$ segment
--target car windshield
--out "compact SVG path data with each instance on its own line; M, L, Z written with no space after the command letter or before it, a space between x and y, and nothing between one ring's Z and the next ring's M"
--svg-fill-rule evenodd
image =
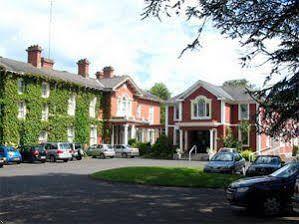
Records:
M279 164L280 162L279 158L277 157L264 156L260 156L259 158L258 156L254 163L257 164Z
M210 160L215 161L232 161L233 159L233 158L232 154L228 153L218 153L220 154L217 154Z
M112 149L113 149L112 145L107 145L107 148Z
M278 170L271 174L270 176L278 177L287 178L293 175L299 171L299 163L291 163L287 165L286 165Z
M61 143L60 145L60 149L66 150L71 149L71 145L68 143Z

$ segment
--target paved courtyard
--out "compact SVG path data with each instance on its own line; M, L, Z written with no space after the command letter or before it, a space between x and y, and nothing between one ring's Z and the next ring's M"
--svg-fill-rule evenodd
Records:
M236 211L232 212L225 199L224 190L158 187L111 183L89 179L88 174L96 171L115 167L144 165L149 166L190 166L195 167L202 166L203 162L173 161L134 159L85 159L81 161L76 161L65 163L25 164L7 166L0 170L0 223L102 223L122 223L126 224L143 223L230 223L294 223L299 221L299 217L287 217L272 219L265 219L251 216L243 211Z

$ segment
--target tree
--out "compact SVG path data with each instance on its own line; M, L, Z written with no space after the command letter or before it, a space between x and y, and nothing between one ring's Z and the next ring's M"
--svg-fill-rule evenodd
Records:
M153 95L157 96L161 99L163 100L167 100L169 99L171 95L168 89L164 83L155 83L153 87L150 90L150 91Z
M163 100L167 100L169 99L171 95L168 89L165 84L161 83L155 83L153 87L150 90L151 93L156 96ZM164 124L165 122L165 103L161 103L161 123Z
M245 79L238 79L234 80L229 80L224 82L223 85L224 86L242 87L251 89L254 88L254 85L249 83L249 81Z
M145 7L142 14L143 18L154 16L161 20L163 15L171 16L176 15L182 15L186 16L188 20L198 21L198 33L193 42L189 44L183 49L182 54L188 50L198 49L200 46L200 36L207 25L211 24L225 36L234 39L239 39L242 48L251 49L245 56L241 58L244 66L249 64L252 60L262 55L265 58L261 66L268 63L273 67L265 79L265 85L273 78L273 75L282 75L281 80L269 86L264 85L262 89L254 91L249 91L250 95L259 103L259 109L257 113L257 120L258 132L267 134L274 137L283 137L287 139L299 136L299 24L299 0L200 0L196 1L180 0L145 0ZM271 45L268 43L272 41Z

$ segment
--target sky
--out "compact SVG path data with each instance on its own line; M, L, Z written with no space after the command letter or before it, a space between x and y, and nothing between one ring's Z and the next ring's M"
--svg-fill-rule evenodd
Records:
M165 19L161 22L154 18L142 20L140 15L145 5L143 0L54 0L53 9L51 44L51 57L55 62L55 69L77 73L77 67L76 63L79 59L86 58L91 62L90 69L91 76L104 67L110 65L114 67L116 75L130 75L142 89L148 89L158 82L165 83L173 95L185 90L198 80L203 80L220 86L226 80L245 78L257 86L262 86L269 67L258 67L254 65L242 69L240 57L246 53L240 46L237 40L230 40L219 34L217 30L208 27L201 39L203 47L198 51L188 52L184 54L182 58L178 58L180 53L193 39L196 32L196 23L186 21L182 18ZM49 17L50 5L49 0L0 0L0 56L23 61L27 60L26 48L31 45L38 44L43 48L43 56L49 57Z

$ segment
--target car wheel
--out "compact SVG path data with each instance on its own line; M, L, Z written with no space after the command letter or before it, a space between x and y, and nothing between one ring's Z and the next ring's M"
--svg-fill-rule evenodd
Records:
M56 162L56 159L54 155L51 155L50 158L50 162Z
M22 161L18 161L17 164L20 164L21 162Z
M45 163L47 161L45 160L41 160L41 163Z
M129 157L128 156L127 153L122 153L122 157L125 158Z
M0 168L3 168L3 164L0 164Z
M279 199L275 197L269 197L265 199L263 203L263 210L265 215L268 216L272 216L276 215L280 213L281 205L281 203Z
M79 156L75 159L79 160L82 160L82 156Z
M69 161L68 159L64 159L63 162L65 162L65 163Z
M101 152L100 157L101 159L105 159L105 155L102 153Z

